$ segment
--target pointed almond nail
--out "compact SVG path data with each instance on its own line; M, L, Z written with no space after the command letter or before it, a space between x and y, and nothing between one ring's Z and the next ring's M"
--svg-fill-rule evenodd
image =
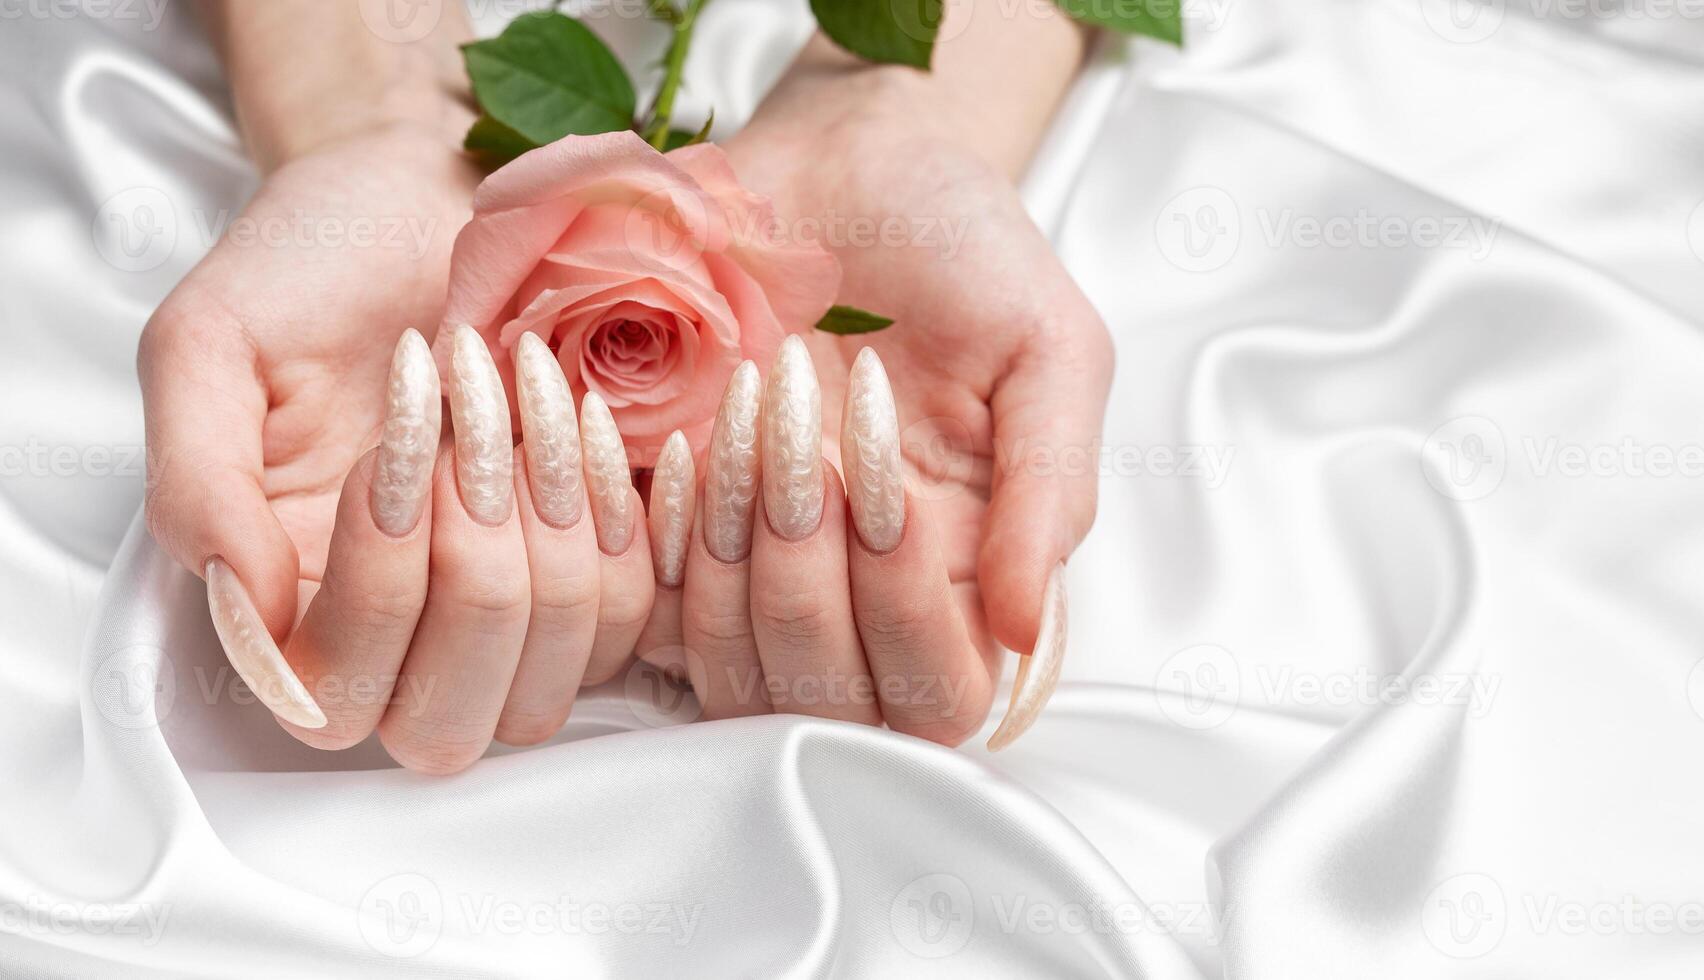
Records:
M546 523L558 528L570 528L580 519L582 506L581 445L572 394L562 370L546 343L536 333L524 332L516 349L516 378L529 490L535 510Z
M1057 685L1062 664L1067 630L1067 599L1064 581L1064 563L1060 562L1051 573L1044 588L1042 614L1035 649L1030 655L1021 657L1008 708L998 727L986 745L990 751L999 751L1014 742L1037 720Z
M455 441L458 485L463 506L474 520L489 526L501 525L509 518L513 499L513 442L508 403L498 371L484 339L469 326L460 326L455 334L451 363L451 410Z
M707 550L720 561L732 563L743 561L750 553L759 481L758 430L762 395L760 373L754 362L745 361L737 368L729 382L714 425L706 462L704 537Z
M898 547L903 536L906 511L905 490L901 471L897 414L891 388L881 361L871 348L866 347L858 354L850 373L843 415L841 443L843 470L854 523L867 549L882 555Z
M319 729L328 724L325 715L292 670L265 626L248 592L229 565L220 558L208 560L205 570L210 615L217 634L232 666L258 699L280 718L302 728Z
M695 502L696 478L691 450L683 433L676 429L663 446L653 474L650 495L649 529L656 579L659 585L672 588L682 583Z
M631 478L624 443L611 413L603 399L594 392L588 392L582 402L580 416L582 450L585 458L585 476L597 536L603 553L613 556L624 555L632 541L635 520L632 510Z
M797 541L811 534L821 522L824 494L821 454L821 394L809 352L798 335L790 335L783 341L770 374L764 398L762 438L762 484L765 509L770 525L784 540Z
M396 538L407 534L417 525L430 492L441 427L441 398L438 374L428 345L416 330L406 330L395 348L387 386L387 408L370 495L370 506L376 526L386 534Z

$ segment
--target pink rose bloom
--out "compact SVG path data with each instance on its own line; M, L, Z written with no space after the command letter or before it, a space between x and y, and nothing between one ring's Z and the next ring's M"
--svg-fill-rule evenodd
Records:
M469 323L486 338L512 392L512 349L526 330L539 334L554 349L576 396L594 390L608 403L636 464L649 464L671 431L681 428L696 447L704 446L725 385L742 360L752 359L766 370L785 333L810 330L833 303L840 281L839 262L817 244L792 244L778 234L770 201L742 189L720 148L705 143L660 154L631 131L570 137L526 154L488 177L475 195L473 219L458 236L453 255L445 327ZM442 329L436 347L440 368L447 368L450 329Z

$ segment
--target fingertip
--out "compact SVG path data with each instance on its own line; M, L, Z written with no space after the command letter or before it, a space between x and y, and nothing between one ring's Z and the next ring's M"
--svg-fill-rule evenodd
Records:
M1067 550L1048 536L1037 534L1033 523L1026 529L1020 524L1017 528L996 530L985 539L978 561L978 575L985 612L990 630L998 642L1008 649L1020 653L1029 653L1034 649L1041 617L1041 599L1050 573L1064 558Z

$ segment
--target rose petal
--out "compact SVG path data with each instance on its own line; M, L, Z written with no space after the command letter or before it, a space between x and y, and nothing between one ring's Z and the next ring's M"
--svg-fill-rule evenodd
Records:
M704 143L676 149L665 156L688 174L720 205L732 230L734 239L724 251L746 270L766 296L770 307L785 331L802 332L812 329L833 303L839 289L842 274L838 260L816 242L793 242L790 235L780 234L772 201L741 186L722 149L712 144Z

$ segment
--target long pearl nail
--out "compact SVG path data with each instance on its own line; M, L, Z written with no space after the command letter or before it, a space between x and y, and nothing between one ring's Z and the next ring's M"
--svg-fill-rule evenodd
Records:
M811 358L801 338L792 334L783 341L769 376L763 407L763 456L762 481L765 509L771 526L784 540L797 541L812 533L821 522L824 494L821 464L821 395Z
M1067 598L1064 580L1064 563L1059 563L1049 576L1044 590L1042 612L1035 649L1030 655L1021 657L1008 708L1000 724L987 743L989 751L999 751L1014 742L1036 721L1056 687L1062 664L1067 631Z
M229 661L250 690L280 718L302 728L319 729L327 724L326 717L286 661L264 624L248 592L229 565L220 558L207 561L205 573L211 619Z
M406 330L395 348L387 386L387 407L370 494L370 506L376 526L387 535L400 538L416 527L430 492L441 427L441 400L439 378L428 344L416 330Z
M682 583L695 502L696 478L691 450L683 433L676 429L670 436L663 447L653 473L650 496L649 528L656 578L659 585L672 588Z
M854 523L865 546L882 555L898 547L903 536L906 511L905 491L900 463L898 419L891 388L881 361L870 347L859 352L850 373L842 421L841 456Z
M516 377L529 489L535 510L546 523L561 529L573 526L581 517L582 501L580 436L571 391L561 368L545 341L529 330L523 333L516 352Z
M761 378L756 364L746 360L736 369L726 389L714 426L706 462L704 538L708 551L720 561L732 563L743 561L750 553L759 481L758 428L761 399Z
M582 402L580 417L582 447L585 458L585 474L595 526L601 549L608 555L617 556L625 553L634 535L634 518L631 505L631 477L624 445L611 413L603 400L595 392L588 392Z
M451 410L455 441L458 485L463 506L476 521L491 526L503 524L511 512L513 496L513 444L508 403L498 371L485 342L470 326L460 326L455 333L451 365Z

